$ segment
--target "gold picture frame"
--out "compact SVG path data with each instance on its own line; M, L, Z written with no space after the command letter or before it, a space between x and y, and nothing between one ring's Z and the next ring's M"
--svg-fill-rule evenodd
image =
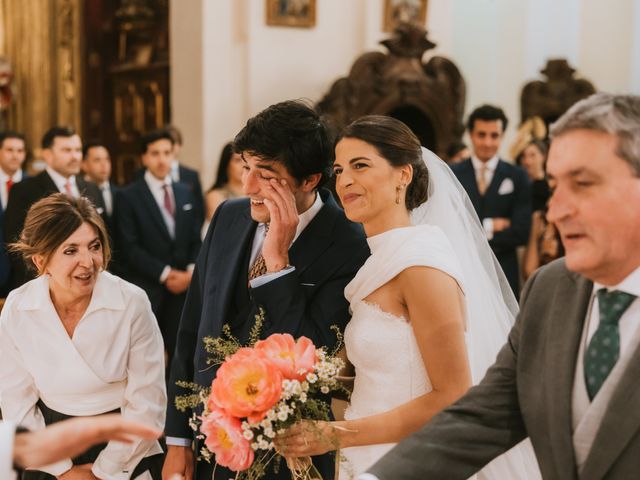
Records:
M266 0L266 24L272 26L281 26L307 28L314 27L316 22L316 0Z
M388 32L393 31L398 24L402 22L406 22L418 24L423 27L426 25L428 0L385 0L384 7L383 31Z

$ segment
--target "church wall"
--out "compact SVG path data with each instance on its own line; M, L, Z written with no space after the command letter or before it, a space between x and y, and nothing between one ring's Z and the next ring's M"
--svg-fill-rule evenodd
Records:
M359 54L381 47L376 44L388 35L382 32L383 0L317 0L316 27L310 28L271 27L265 24L265 0L172 0L172 61L172 109L174 122L185 130L185 161L201 169L205 186L213 180L219 150L242 126L248 117L279 100L304 97L317 102L338 77L347 75L352 63ZM591 80L599 90L640 93L640 0L562 0L430 0L427 24L431 40L438 44L434 52L449 57L459 66L467 82L466 112L485 101L504 107L511 122L502 151L505 155L520 121L519 95L524 82L543 77L539 72L549 58L567 58L579 75ZM178 38L181 31L196 37L196 46ZM190 77L200 75L200 82Z

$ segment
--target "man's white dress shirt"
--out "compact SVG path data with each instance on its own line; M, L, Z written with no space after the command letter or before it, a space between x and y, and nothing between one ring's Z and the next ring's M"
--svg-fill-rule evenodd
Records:
M486 187L487 191L493 178L500 159L497 155L493 157L486 162L482 162L479 158L473 155L471 159L475 174L476 182L477 183L482 174ZM492 240L494 231L493 228L493 218L486 218L481 220L484 229L488 240ZM482 170L484 165L484 171Z
M71 194L74 198L80 198L80 193L76 181L76 177L73 175L67 178L62 175L49 166L47 164L46 170L49 175L58 189L62 193L68 193L66 186L68 182L70 184Z
M19 168L13 175L9 176L5 171L0 168L0 199L3 209L6 210L8 201L9 192L7 188L7 182L10 178L13 184L17 183L21 181L23 177L23 171Z
M89 306L77 325L72 337L68 335L51 300L48 275L38 277L10 293L0 316L0 387L3 417L36 432L46 426L36 402L40 399L51 409L70 416L89 416L120 409L123 416L159 429L164 428L166 401L163 340L148 299L143 290L107 272L101 272L98 277ZM156 441L143 440L128 444L112 442L99 454L92 471L101 479L116 480L125 479L143 457L163 452ZM71 468L71 459L38 469L57 476Z

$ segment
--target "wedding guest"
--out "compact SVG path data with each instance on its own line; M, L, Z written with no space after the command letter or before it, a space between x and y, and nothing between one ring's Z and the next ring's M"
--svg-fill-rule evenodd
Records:
M596 94L575 104L551 128L551 142L547 171L553 191L547 216L559 229L567 256L538 270L525 286L520 313L509 338L482 382L423 428L393 449L359 479L399 480L466 479L528 435L531 439L544 479L592 479L625 480L638 477L638 458L640 454L640 381L640 298L640 216L637 211L640 200L640 96Z
M517 158L515 162L524 168L531 182L532 212L539 211L545 209L548 200L550 196L550 191L545 171L548 149L547 144L541 140L533 140L528 144Z
M113 440L129 444L137 438L152 440L157 438L161 435L161 431L146 426L138 422L124 418L120 415L111 414L92 417L74 418L58 422L34 433L20 428L17 432L15 426L12 422L0 421L0 478L6 480L15 478L14 466L20 469L28 467L39 467L56 462L68 457L75 457L95 445Z
M224 146L219 159L218 169L215 182L205 195L206 213L203 228L203 239L212 217L219 206L222 202L230 198L234 198L244 196L242 189L242 171L243 173L242 159L239 153L233 152L232 142L229 142Z
M523 169L499 158L498 153L508 123L507 118L502 109L491 105L482 105L474 110L468 118L467 127L473 148L471 157L459 163L451 165L452 170L467 192L486 233L487 238L517 298L519 294L519 267L516 248L527 243L531 220L531 206L529 182Z
M0 239L3 239L4 219L4 214L7 207L9 195L13 185L23 180L26 176L26 172L22 169L26 156L25 138L21 133L9 131L0 133ZM8 292L8 283L10 275L10 261L5 249L4 242L0 242L0 297L5 297Z
M533 212L529 240L524 253L522 267L524 278L528 279L536 269L564 255L564 251L559 234L555 226L546 220L547 204L550 195L550 191L545 170L548 149L545 141L535 140L529 143L518 157L518 161L525 169L531 181L532 204Z
M162 428L166 401L162 339L146 295L142 290L105 271L110 259L110 248L103 220L88 199L71 197L65 194L54 194L35 203L29 211L19 241L11 245L12 250L21 254L26 264L37 272L37 277L10 293L0 316L0 392L4 418L36 432L49 424L73 417L84 417L119 411L124 418L141 422L158 429ZM126 446L111 441L73 459L69 458L25 474L25 480L70 479L90 469L92 476L85 478L116 479L134 477L148 471L154 479L160 479L161 449L157 441L141 440Z
M79 175L81 167L82 153L82 140L72 127L56 126L51 128L43 135L41 143L42 149L42 155L46 165L45 170L35 176L27 178L12 186L11 191L4 218L4 239L7 244L17 241L24 224L25 218L30 207L37 201L53 193L60 192L75 197L85 196L91 200L101 215L105 214L104 204L101 193L95 184L86 181ZM16 288L33 278L32 272L27 270L21 257L10 253L11 271L9 285L11 289Z
M143 135L141 139L141 157L146 169L142 177L121 190L116 206L116 236L124 270L123 277L142 288L147 293L164 339L167 358L171 358L175 346L177 329L195 263L200 247L201 222L195 210L195 198L186 184L173 181L170 172L173 155L173 139L166 130L156 130Z
M199 223L199 228L201 228L204 217L204 199L199 174L197 171L185 165L181 161L181 152L183 144L183 137L181 131L176 127L172 125L166 125L164 128L160 129L171 137L173 145L171 163L169 172L171 179L174 183L180 182L186 186L193 197L193 208L195 217ZM143 167L134 173L134 181L139 180L143 178L147 168L144 164Z

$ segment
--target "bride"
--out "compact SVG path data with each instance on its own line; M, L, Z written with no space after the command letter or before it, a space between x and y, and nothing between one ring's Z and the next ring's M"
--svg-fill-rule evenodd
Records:
M398 442L421 427L440 411L463 395L472 384L480 380L505 341L517 310L517 304L488 244L468 197L444 162L426 149L421 149L418 139L402 122L383 116L366 116L350 124L337 142L334 169L337 191L349 219L363 224L372 254L345 290L353 316L345 331L346 355L356 371L353 391L344 421L299 423L278 438L278 444L283 454L294 457L320 454L339 448L341 452L339 479L353 478L371 466ZM540 475L531 446L524 443L482 469L479 478L539 479Z

